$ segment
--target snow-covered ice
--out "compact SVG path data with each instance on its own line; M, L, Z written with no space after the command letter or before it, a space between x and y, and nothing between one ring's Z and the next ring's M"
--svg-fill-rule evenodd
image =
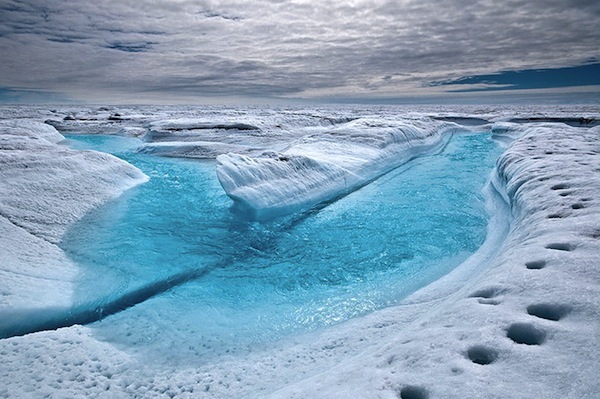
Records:
M499 159L487 193L492 219L488 240L479 252L447 275L396 305L331 327L285 339L242 356L228 356L214 362L177 368L144 362L94 335L88 326L75 326L0 340L0 397L103 397L110 398L153 397L388 398L597 398L600 387L597 377L600 329L600 128L592 123L574 127L576 119L599 120L597 108L549 108L423 109L411 110L411 118L447 118L439 124L453 123L467 117L469 126L477 125L508 146ZM2 121L0 133L0 229L1 302L3 311L66 305L69 300L69 285L77 269L55 244L70 224L86 212L146 178L135 168L102 153L72 151L56 143L61 139L53 130L29 120L42 121L49 117L47 109L16 109L23 121ZM351 120L362 113L365 119L384 112L386 121L403 110L369 108L363 111L350 108L331 113L342 123L303 125L302 133L269 146L267 139L260 139L264 149L300 157L313 150L321 162L336 146L327 131L340 131L364 122ZM132 109L130 113L145 114L148 120L118 127L148 130L148 122L186 117L182 111ZM233 110L224 111L234 119L270 131L262 124L273 126L278 117L267 110L256 109L236 118ZM88 112L66 109L52 114L79 115ZM213 120L222 123L224 113L212 109ZM318 138L316 147L309 147L313 136ZM328 115L324 110L312 110L313 114ZM254 145L258 140L251 139L241 144ZM352 145L332 154L339 155Z
M119 195L124 191L147 180L146 176L136 168L117 158L103 153L87 151L73 151L58 143L65 138L52 126L35 121L21 120L2 120L0 124L0 226L2 241L0 256L0 273L2 280L0 299L0 316L3 320L3 328L9 324L8 314L14 319L19 312L66 306L70 304L71 283L78 269L56 245L69 226L93 208Z
M418 119L399 122L366 119L362 118L324 132L308 135L297 140L282 152L266 152L255 157L229 153L217 157L217 175L225 191L234 201L238 211L253 219L266 219L291 213L343 195L399 166L422 153L442 148L452 132L460 129L457 125L440 123L429 119Z

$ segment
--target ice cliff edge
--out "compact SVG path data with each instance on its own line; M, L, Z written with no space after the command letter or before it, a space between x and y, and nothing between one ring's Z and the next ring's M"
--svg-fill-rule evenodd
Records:
M255 157L231 153L218 156L216 168L217 176L224 190L234 202L234 210L251 219L264 220L311 208L315 205L343 196L421 154L435 151L443 148L452 132L461 129L457 124L435 121L429 118L409 119L402 121L360 118L326 132L301 137L282 152L267 152Z

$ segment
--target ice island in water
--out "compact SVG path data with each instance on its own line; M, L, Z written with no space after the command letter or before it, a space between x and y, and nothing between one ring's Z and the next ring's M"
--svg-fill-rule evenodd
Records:
M352 106L268 108L178 107L4 106L0 118L0 397L340 398L598 398L600 316L600 112L593 106L447 107Z

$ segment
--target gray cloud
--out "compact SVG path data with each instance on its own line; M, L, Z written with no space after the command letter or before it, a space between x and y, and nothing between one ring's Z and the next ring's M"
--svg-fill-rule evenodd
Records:
M597 25L600 15L600 4L596 1L570 0L525 1L519 0L466 2L459 0L386 0L320 1L166 0L130 2L72 0L66 3L47 0L0 0L0 53L4 55L0 68L0 86L50 90L86 100L120 98L193 98L205 96L292 97L372 97L421 92L441 92L443 88L430 86L430 82L511 70L572 66L600 56L600 35Z

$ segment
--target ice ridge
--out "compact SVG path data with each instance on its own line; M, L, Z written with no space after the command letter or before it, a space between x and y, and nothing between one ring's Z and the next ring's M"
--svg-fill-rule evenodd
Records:
M279 152L269 151L255 157L231 153L217 156L216 172L223 189L234 202L234 211L250 219L263 220L296 212L339 197L353 191L419 155L441 149L447 142L452 132L466 129L453 123L436 121L428 118L412 119L401 121L361 118L328 131L305 136L292 143L286 150Z

